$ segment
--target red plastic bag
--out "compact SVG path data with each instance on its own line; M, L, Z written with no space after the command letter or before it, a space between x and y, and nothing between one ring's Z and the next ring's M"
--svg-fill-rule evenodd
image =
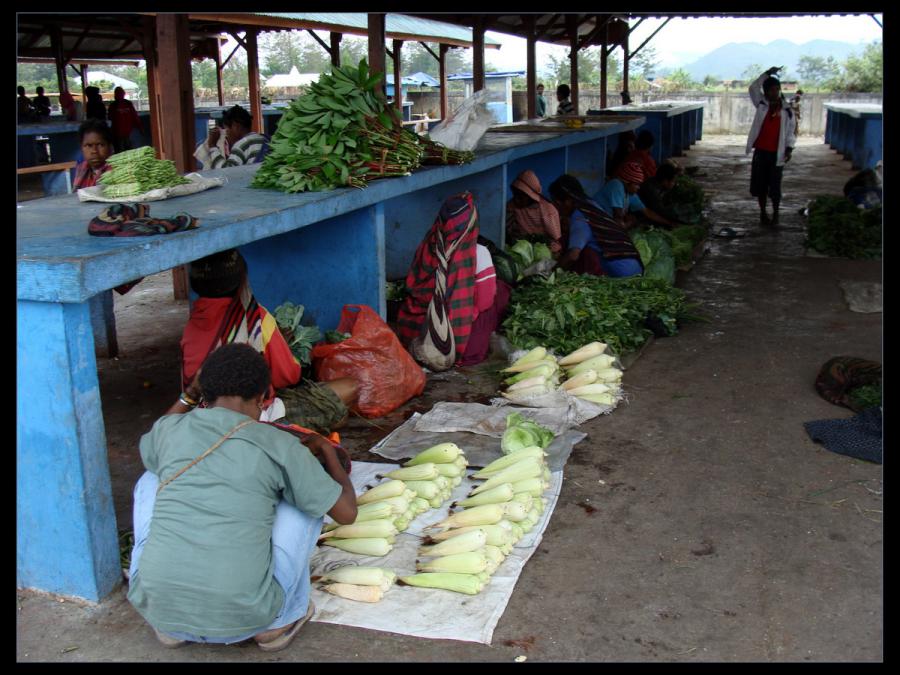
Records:
M319 344L312 349L313 363L318 380L323 382L343 377L354 377L359 383L359 398L355 408L365 417L379 417L392 411L413 397L423 393L426 379L424 372L402 345L394 333L373 309L365 305L345 305L337 331L351 334L350 338L335 344Z

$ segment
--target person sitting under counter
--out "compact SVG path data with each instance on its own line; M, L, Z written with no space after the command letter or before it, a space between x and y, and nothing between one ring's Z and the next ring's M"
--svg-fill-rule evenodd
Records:
M624 230L631 229L637 222L637 217L641 216L655 224L670 228L676 226L678 223L646 207L638 195L639 189L644 180L643 170L637 162L626 162L618 168L615 178L611 179L594 195L594 200L600 209L617 221Z
M252 115L238 104L225 111L221 119L221 125L211 129L205 142L200 144L195 151L194 157L202 163L204 169L215 169L246 165L262 162L268 151L269 141L264 135L252 131ZM224 151L219 146L222 128L224 129L226 146Z
M524 170L511 185L512 198L507 204L507 221L506 226L507 240L511 241L535 235L543 235L548 241L548 245L554 256L559 254L562 249L560 222L559 215L554 204L542 194L540 181L532 170Z
M113 138L112 131L105 122L97 119L87 119L79 127L79 137L81 149L84 159L76 165L73 189L92 187L96 186L100 177L112 168L106 161L113 152Z

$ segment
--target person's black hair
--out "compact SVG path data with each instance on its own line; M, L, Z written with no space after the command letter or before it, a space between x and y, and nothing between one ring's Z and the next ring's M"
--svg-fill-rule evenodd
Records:
M190 287L198 296L212 298L233 297L240 288L247 273L247 266L244 258L237 249L228 249L192 262L189 268L189 279Z
M25 95L25 89L23 86L19 86L18 85L17 90L18 95Z
M536 88L540 87L544 87L545 86L541 83L537 83L536 86Z
M637 136L635 143L635 149L646 150L653 146L655 139L653 134L648 130L642 130Z
M200 372L199 383L203 396L207 402L213 402L221 396L237 396L246 401L264 393L268 390L271 379L269 368L263 356L253 347L244 343L230 343L220 347L214 351L204 361Z
M557 95L563 98L568 98L571 92L570 87L566 84L560 84L557 88Z
M107 142L111 147L114 143L113 135L111 129L105 121L93 118L89 118L80 124L78 132L79 143L82 143L86 134L93 132L100 134Z
M236 123L248 129L250 129L252 125L252 117L248 111L239 105L235 105L224 112L222 119L222 125L226 126L232 123Z
M762 86L764 92L767 92L771 87L776 86L780 87L781 83L779 79L773 76L768 76L763 82Z
M675 179L678 174L678 169L673 164L667 163L662 163L658 168L656 174L657 179L661 181L666 181Z
M583 200L588 198L579 180L570 174L564 174L551 183L548 189L551 195L555 199L570 199Z
M43 95L44 93L44 88L40 86L37 86L35 90L37 95Z

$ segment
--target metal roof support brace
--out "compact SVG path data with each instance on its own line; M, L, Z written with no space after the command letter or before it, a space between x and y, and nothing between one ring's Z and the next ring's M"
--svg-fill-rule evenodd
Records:
M871 15L870 15L874 21L878 24L879 27L883 29L883 27L882 23L878 21L878 20L874 14L873 14Z
M659 31L663 28L671 21L673 17L669 17L637 48L631 52L629 58L631 58L637 55L643 47L649 43L652 38L656 36Z

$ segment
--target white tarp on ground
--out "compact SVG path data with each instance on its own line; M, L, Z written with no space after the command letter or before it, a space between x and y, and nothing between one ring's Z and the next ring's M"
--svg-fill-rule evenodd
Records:
M313 587L312 599L316 606L313 621L345 625L433 639L449 639L490 644L493 632L507 605L523 567L537 548L558 500L562 483L562 470L551 473L550 487L544 495L548 502L540 520L517 544L494 574L482 592L474 596L449 591L394 585L379 603L356 602L335 596ZM446 506L426 512L411 523L407 531L397 536L393 549L386 557L374 558L351 554L332 547L322 546L314 554L311 561L311 571L314 577L342 563L388 568L403 576L414 573L418 547L424 527L445 518L451 502L464 498L474 484L465 478L455 489ZM357 462L352 465L351 480L358 494L382 481L375 476L397 468L396 464L365 463Z
M841 280L838 284L842 290L849 309L854 312L863 313L880 313L883 309L883 295L882 284L878 282L868 282Z

